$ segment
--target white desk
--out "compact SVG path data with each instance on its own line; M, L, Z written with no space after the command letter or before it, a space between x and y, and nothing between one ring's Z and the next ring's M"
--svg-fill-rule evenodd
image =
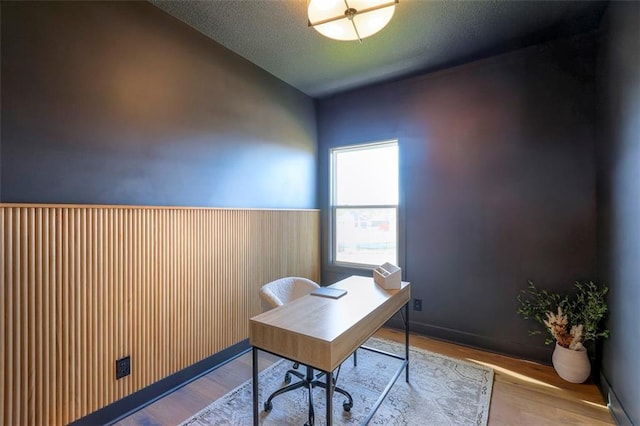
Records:
M404 368L407 382L409 368L408 333L410 289L410 283L403 282L400 290L386 290L375 284L372 278L353 276L330 286L347 290L347 294L338 299L334 299L310 295L305 296L278 308L266 312L250 319L250 343L253 347L253 408L254 425L258 424L259 415L258 402L258 377L257 358L258 350L269 352L314 368L323 372L329 384L334 370L397 312L405 307L405 357L401 358L404 362L377 402L365 423L369 421ZM326 402L327 425L332 424L332 406L333 388L327 385Z

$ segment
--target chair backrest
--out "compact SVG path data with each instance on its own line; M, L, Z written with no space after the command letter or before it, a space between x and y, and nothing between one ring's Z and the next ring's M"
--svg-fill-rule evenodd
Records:
M262 286L260 290L260 296L262 301L263 311L280 306L310 293L321 286L309 279L298 277L287 277L272 281Z

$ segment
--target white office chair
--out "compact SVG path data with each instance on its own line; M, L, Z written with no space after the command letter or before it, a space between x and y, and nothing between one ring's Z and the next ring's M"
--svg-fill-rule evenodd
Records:
M260 295L264 310L278 307L310 293L321 286L309 279L298 277L286 277L271 282L264 285L260 290ZM312 389L317 386L322 388L326 388L326 384L317 379L323 375L321 373L315 376L312 367L306 366L306 376L298 371L299 363L295 362L292 369L287 370L284 381L286 385L272 393L264 404L264 410L268 412L272 409L272 400L277 396L289 391L303 387L308 389L309 393L309 420L308 425L314 425L314 412L312 394ZM350 394L346 391L336 386L337 377L335 377L332 384L334 388L334 393L339 393L345 396L347 400L343 402L343 409L349 412L353 405L353 400ZM291 375L298 377L301 381L291 384Z
M271 282L264 285L260 290L260 295L263 306L263 310L267 310L281 306L287 303L310 293L321 286L309 279L298 277L286 277Z

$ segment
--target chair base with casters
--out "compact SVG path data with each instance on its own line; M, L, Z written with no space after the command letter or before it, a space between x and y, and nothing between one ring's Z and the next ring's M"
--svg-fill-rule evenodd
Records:
M264 411L269 412L273 407L273 399L279 395L295 389L304 388L308 389L309 399L309 407L308 409L309 421L304 425L309 426L314 426L314 411L312 389L318 387L326 389L327 384L317 379L323 374L314 375L312 367L306 366L306 376L294 369L288 370L285 376L285 386L272 393L264 404ZM332 378L332 384L334 393L341 394L347 398L343 403L343 409L348 412L353 406L353 399L349 393L335 385L336 378ZM291 380L291 374L301 379L300 381L290 384ZM298 367L294 364L294 368Z

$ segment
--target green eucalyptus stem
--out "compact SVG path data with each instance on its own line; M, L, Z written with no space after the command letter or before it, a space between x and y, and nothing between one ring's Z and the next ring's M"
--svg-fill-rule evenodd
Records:
M608 291L608 286L598 286L592 282L584 283L576 282L574 286L575 293L562 295L538 288L529 280L527 289L520 292L517 297L519 304L516 312L526 319L530 319L539 324L548 333L545 343L550 344L556 342L550 330L545 324L548 313L556 313L559 307L569 320L568 328L579 325L583 325L583 342L587 344L601 338L608 338L609 330L602 328L602 321L605 317L607 310L606 295ZM540 328L528 331L530 335L541 334Z

